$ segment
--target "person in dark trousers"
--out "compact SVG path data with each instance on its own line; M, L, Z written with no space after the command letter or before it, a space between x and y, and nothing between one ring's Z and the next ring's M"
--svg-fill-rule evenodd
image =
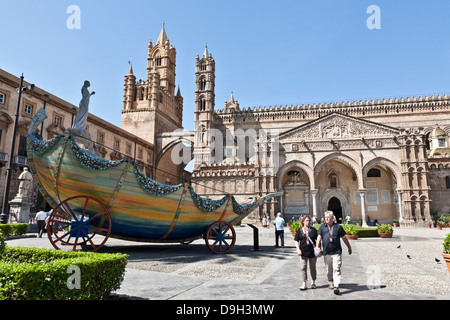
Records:
M340 295L339 287L341 279L342 249L340 241L342 239L348 248L348 253L351 254L352 250L344 229L339 224L335 224L333 220L334 216L333 211L326 211L324 215L325 217L325 223L321 225L318 231L317 246L319 252L323 250L324 261L327 269L327 277L330 284L329 289L333 290L336 295ZM322 245L323 249L320 249Z
M315 256L314 249L318 235L317 230L311 226L311 220L310 216L304 216L301 221L302 227L297 230L294 240L300 260L301 272L303 281L302 286L298 289L302 290L306 290L307 274L307 266L309 262L309 264L311 279L311 288L314 289L316 288L315 282L317 274L316 269L316 265L317 257Z
M279 247L278 242L279 237L281 240L281 245L284 249L284 228L285 220L281 217L281 213L279 212L274 220L273 224L275 225L275 238L276 242L275 246L278 247Z
M38 229L38 235L40 239L45 229L46 223L46 219L48 215L48 213L44 211L42 207L40 207L38 212L36 213L36 217L35 217Z

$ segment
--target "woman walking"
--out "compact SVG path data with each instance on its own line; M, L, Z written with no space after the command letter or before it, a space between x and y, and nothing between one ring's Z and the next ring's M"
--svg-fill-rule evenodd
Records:
M309 262L309 264L311 279L311 288L314 289L316 288L315 282L316 278L316 264L317 258L314 252L314 248L316 244L316 241L318 234L316 229L311 227L311 218L305 215L301 221L303 227L297 230L294 240L296 245L298 254L300 258L300 262L302 278L303 282L301 287L298 289L302 290L306 290L307 274L307 266Z

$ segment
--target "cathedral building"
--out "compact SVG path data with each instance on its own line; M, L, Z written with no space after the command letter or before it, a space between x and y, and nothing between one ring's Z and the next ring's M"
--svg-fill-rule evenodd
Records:
M93 115L88 117L88 129L105 159L114 159L126 156L139 160L141 168L148 176L161 183L174 184L190 181L197 194L214 199L222 198L225 193L233 194L240 203L251 197L277 192L282 194L263 205L249 216L250 220L257 221L265 214L272 219L280 211L288 221L306 213L322 220L325 210L332 210L338 220L350 216L352 220L387 222L397 219L404 226L422 226L431 222L436 214L450 212L450 97L446 94L412 97L383 98L357 101L319 102L311 104L250 107L240 106L233 92L220 109L216 104L215 85L215 58L206 45L202 54L192 58L195 65L195 100L188 102L195 116L194 131L182 131L183 99L180 88L176 88L176 49L170 42L163 27L156 42L148 44L146 80L137 80L130 65L128 73L124 75L124 88L121 127L117 128ZM23 135L36 109L47 103L47 110L51 117L40 130L44 138L50 138L68 128L76 110L74 106L37 88L34 92L25 94L20 116L19 135ZM7 154L17 95L16 91L18 78L0 71L0 168L11 155ZM193 159L193 173L188 176L183 167ZM20 142L16 153L21 155Z
M241 107L233 92L221 110L215 104L215 59L206 46L202 55L195 58L195 72L194 131L178 136L172 132L182 129L183 100L179 88L175 95L176 49L170 44L163 26L156 44L148 43L147 80L136 82L132 70L125 76L124 99L121 127L155 145L155 167L168 174L165 182L174 184L182 181L183 167L174 157L173 149L180 143L190 143L188 160L194 159L194 168L190 180L196 192L201 196L217 199L228 193L235 195L238 201L281 191L282 195L266 203L248 217L257 221L265 214L273 219L277 212L282 212L287 222L305 213L322 220L324 211L332 210L338 220L349 215L353 221L361 220L364 226L369 221L388 222L397 219L404 226L421 226L433 222L433 214L449 212L450 208L450 147L448 137L450 130L450 97L445 94L433 96L405 97L371 100L318 103L306 105L287 105L256 107Z
M226 193L234 194L242 201L249 197L282 191L283 195L264 205L249 218L257 220L266 213L273 219L277 212L282 212L287 222L305 213L322 220L324 211L332 209L337 219L344 219L348 214L353 221L361 220L364 226L369 220L390 223L395 218L404 226L422 226L433 222L433 214L449 212L450 208L450 153L448 135L450 131L450 97L445 94L433 96L405 97L359 101L317 103L306 105L287 105L241 108L233 93L222 109L215 108L215 60L206 47L203 56L196 59L195 120L195 134L193 154L195 164L191 179L196 191L200 194L215 199Z

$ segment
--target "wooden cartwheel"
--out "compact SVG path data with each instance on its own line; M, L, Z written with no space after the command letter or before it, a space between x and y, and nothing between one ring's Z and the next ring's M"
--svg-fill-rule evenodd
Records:
M57 249L62 245L71 246L73 251L75 251L83 246L91 246L91 250L95 252L101 248L106 242L111 232L111 217L108 208L100 201L90 196L79 195L68 198L57 205L52 211L47 221L47 235L52 245ZM97 237L94 242L93 237L100 233L103 237Z
M205 235L205 241L208 248L211 252L218 254L224 254L229 252L233 247L235 243L236 239L236 234L234 228L230 223L223 221L217 221L210 225Z

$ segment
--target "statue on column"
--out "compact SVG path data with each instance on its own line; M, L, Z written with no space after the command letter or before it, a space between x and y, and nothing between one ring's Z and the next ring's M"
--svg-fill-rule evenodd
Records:
M82 96L82 98L79 104L79 109L75 118L74 122L72 126L73 129L76 129L81 132L86 129L87 118L88 116L89 110L90 96L95 94L95 92L89 93L88 89L90 86L90 82L86 80L81 90Z
M90 135L86 128L87 121L89 110L90 97L95 94L94 90L91 94L88 89L90 86L90 82L86 80L81 90L82 98L79 104L79 108L75 118L71 130L70 128L71 133L75 135L75 140L79 146L87 150L96 155L95 147L90 139Z
M32 174L29 172L27 167L24 167L23 172L18 176L19 183L19 187L18 192L13 200L9 202L10 206L10 210L11 216L15 217L16 221L20 223L29 223L30 218L31 196L32 196L33 180Z
M33 179L31 173L29 172L27 167L24 167L23 172L19 175L18 180L20 181L19 186L18 195L17 193L16 198L20 198L30 200L32 200L28 198L30 198L33 184Z

